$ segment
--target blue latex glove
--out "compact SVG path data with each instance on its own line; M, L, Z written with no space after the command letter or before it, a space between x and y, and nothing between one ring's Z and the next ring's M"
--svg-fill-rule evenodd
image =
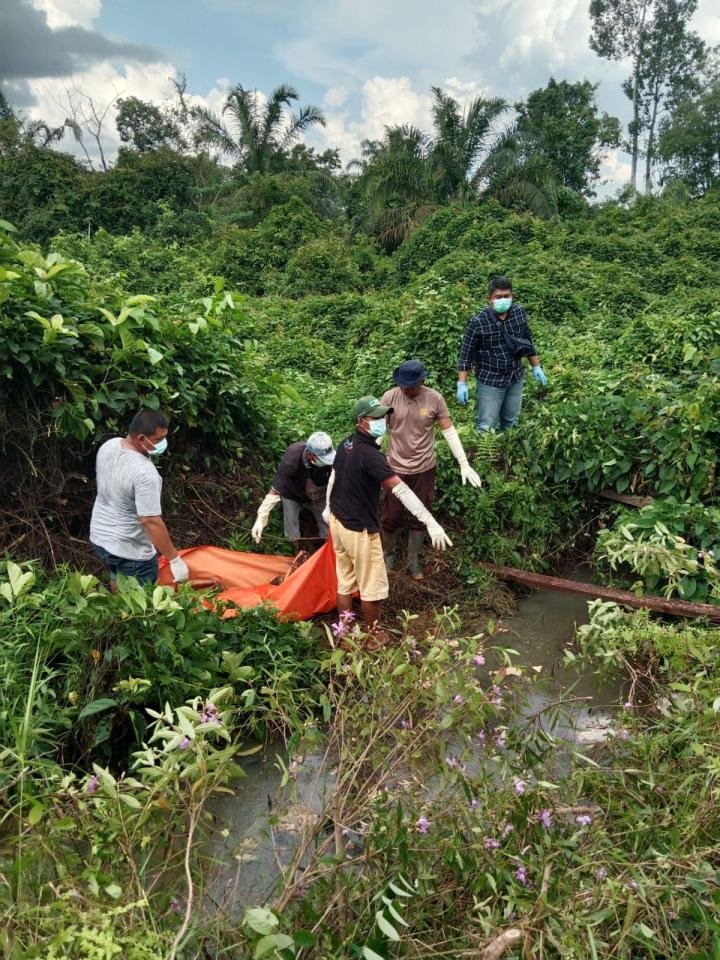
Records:
M532 366L532 371L534 379L538 382L544 387L548 385L548 379L541 367L539 366Z
M462 381L457 382L456 396L457 402L462 405L467 404L469 397L469 390L466 382Z

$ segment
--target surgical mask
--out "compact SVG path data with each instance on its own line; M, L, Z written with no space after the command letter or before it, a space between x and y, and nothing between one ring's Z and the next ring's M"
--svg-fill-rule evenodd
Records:
M158 443L154 445L152 450L148 452L150 456L158 456L167 451L168 445L167 439L163 437Z
M512 297L504 297L502 298L497 298L492 301L492 307L495 312L500 314L509 311L513 301Z
M381 438L385 435L387 426L385 418L381 418L377 419L368 420L368 429L371 436L377 439Z

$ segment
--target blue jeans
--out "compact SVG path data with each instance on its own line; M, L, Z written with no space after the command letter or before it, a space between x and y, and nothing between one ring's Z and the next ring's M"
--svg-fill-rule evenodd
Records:
M502 432L517 424L522 406L523 378L505 387L488 386L477 381L477 412L476 427L478 431L485 432L498 428Z
M142 560L122 558L111 553L101 546L91 543L92 549L98 557L108 568L111 581L116 580L118 573L130 577L134 577L140 584L156 582L159 574L158 554L151 558Z

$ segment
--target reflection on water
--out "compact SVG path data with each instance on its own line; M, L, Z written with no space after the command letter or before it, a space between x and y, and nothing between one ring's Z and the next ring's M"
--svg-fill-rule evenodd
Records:
M225 867L218 872L207 893L209 904L228 907L231 916L240 914L246 905L266 902L281 869L286 867L294 855L303 826L317 818L332 784L333 771L324 769L322 752L306 756L297 769L293 802L276 808L282 773L277 757L287 764L288 758L282 745L270 743L263 755L245 759L246 778L233 784L233 793L215 802L213 809L215 821L209 852ZM571 739L600 740L611 719L611 712L621 693L617 684L599 685L592 674L581 676L562 667L564 649L572 642L576 627L587 622L587 598L578 595L548 591L538 591L520 600L516 614L503 620L505 631L492 640L517 651L515 663L529 673L532 667L542 667L543 682L531 688L523 714L530 715L555 702L560 694L570 691L578 700L566 722L556 732ZM485 623L468 627L481 632ZM586 571L579 571L578 578L585 579Z

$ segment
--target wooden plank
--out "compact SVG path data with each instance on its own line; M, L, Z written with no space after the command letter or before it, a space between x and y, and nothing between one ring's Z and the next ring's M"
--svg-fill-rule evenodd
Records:
M631 592L589 583L577 581L480 562L481 567L492 572L501 579L513 581L535 589L544 589L581 594L593 599L599 598L634 608L641 608L672 616L691 618L706 618L720 623L720 605L697 603L654 596L638 596Z
M639 508L647 506L654 502L652 497L648 496L641 496L619 493L610 489L604 489L596 492L598 496Z

